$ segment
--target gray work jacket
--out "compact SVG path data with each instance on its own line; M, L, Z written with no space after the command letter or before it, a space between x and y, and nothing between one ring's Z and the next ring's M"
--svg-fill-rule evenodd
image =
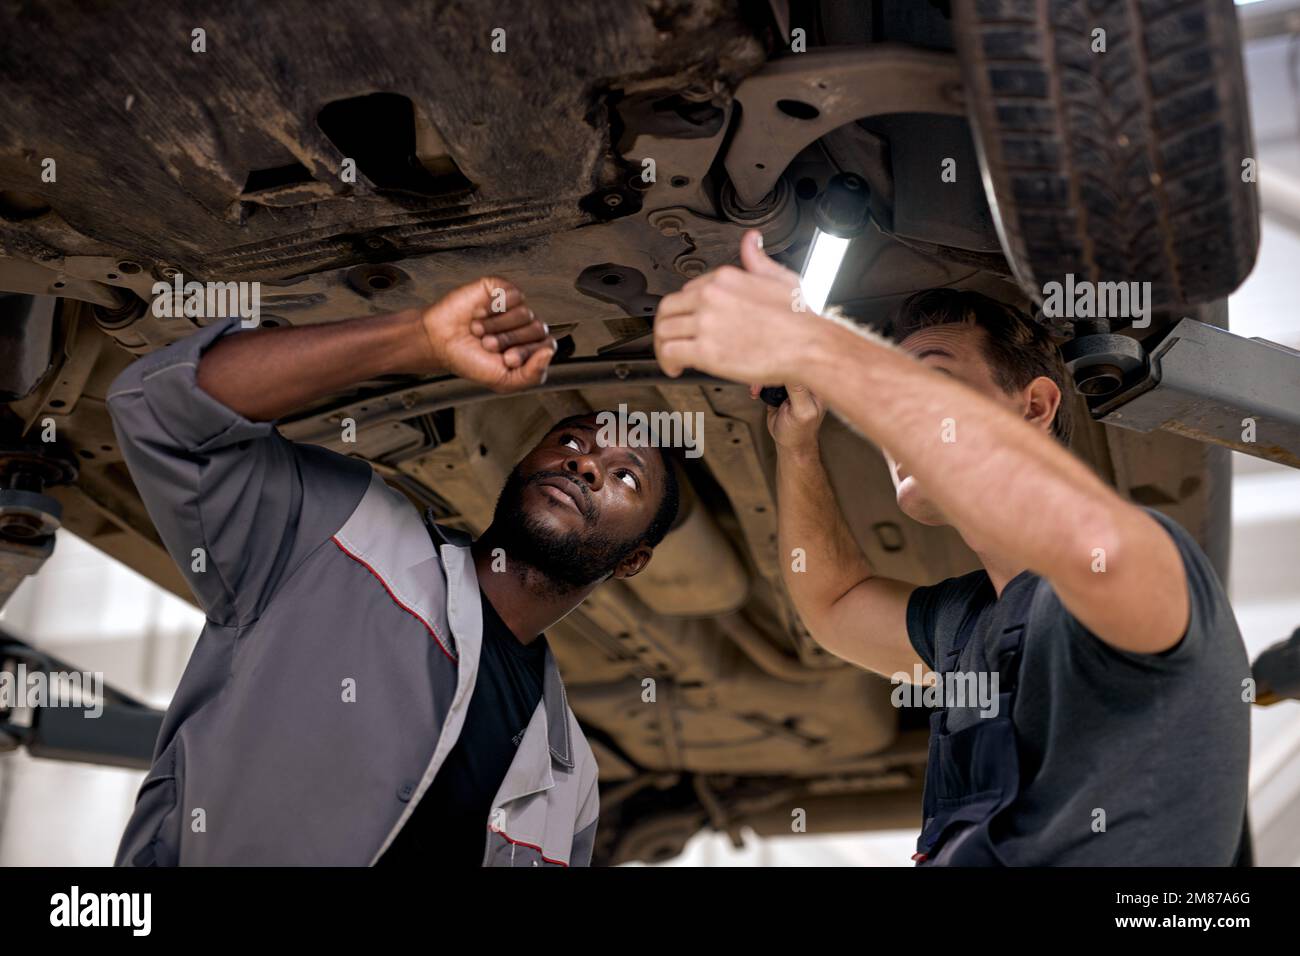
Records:
M482 637L481 602L467 535L435 525L380 479L366 462L286 440L270 423L249 421L197 387L196 368L203 348L240 327L232 318L132 363L111 384L108 404L123 456L161 538L208 618L162 724L153 759L119 847L116 865L237 864L372 865L395 839L458 739L474 687ZM556 663L547 650L542 696L485 820L483 865L589 865L598 815L597 767L591 750L568 705Z

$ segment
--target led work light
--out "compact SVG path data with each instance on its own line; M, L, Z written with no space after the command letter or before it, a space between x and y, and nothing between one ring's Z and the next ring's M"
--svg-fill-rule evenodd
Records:
M815 209L816 227L800 277L801 297L806 308L820 314L824 310L850 242L864 232L870 220L868 186L862 178L852 173L840 173L831 178L817 202ZM778 407L788 398L785 386L768 386L761 389L760 396L767 405Z

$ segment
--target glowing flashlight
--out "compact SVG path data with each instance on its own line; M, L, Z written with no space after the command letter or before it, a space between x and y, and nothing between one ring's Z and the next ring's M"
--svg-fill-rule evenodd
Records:
M868 186L862 178L852 173L840 173L831 178L816 204L815 215L816 227L800 277L801 297L805 307L820 315L825 307L851 240L864 232L870 220ZM760 396L767 405L779 407L788 397L784 386L766 386L760 392Z
M819 314L823 311L851 239L825 232L818 228L815 232L800 281L803 301L808 309Z

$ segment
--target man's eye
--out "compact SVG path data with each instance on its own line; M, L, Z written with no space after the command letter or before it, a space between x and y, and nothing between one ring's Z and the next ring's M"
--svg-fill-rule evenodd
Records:
M639 490L639 483L635 475L628 471L622 471L618 473L618 477L623 480L634 490Z
M567 446L571 447L576 450L581 450L580 443L572 436L566 435L561 438L561 444Z

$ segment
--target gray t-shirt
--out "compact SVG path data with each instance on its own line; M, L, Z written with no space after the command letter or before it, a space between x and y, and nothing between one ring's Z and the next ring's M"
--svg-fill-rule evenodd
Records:
M1007 586L1033 588L1012 714L1021 779L1017 800L997 818L992 834L997 852L1008 865L1219 866L1232 864L1242 835L1247 789L1250 734L1250 704L1243 700L1243 681L1250 676L1249 661L1227 597L1205 554L1178 523L1147 509L1172 535L1182 556L1192 604L1188 631L1173 649L1153 656L1116 650L1097 638L1066 610L1048 581L1026 571ZM989 620L997 597L986 573L982 570L914 590L908 605L907 624L911 643L928 667L947 660L964 617L977 614L969 642L951 667L963 672L997 669ZM980 717L949 712L949 726Z

